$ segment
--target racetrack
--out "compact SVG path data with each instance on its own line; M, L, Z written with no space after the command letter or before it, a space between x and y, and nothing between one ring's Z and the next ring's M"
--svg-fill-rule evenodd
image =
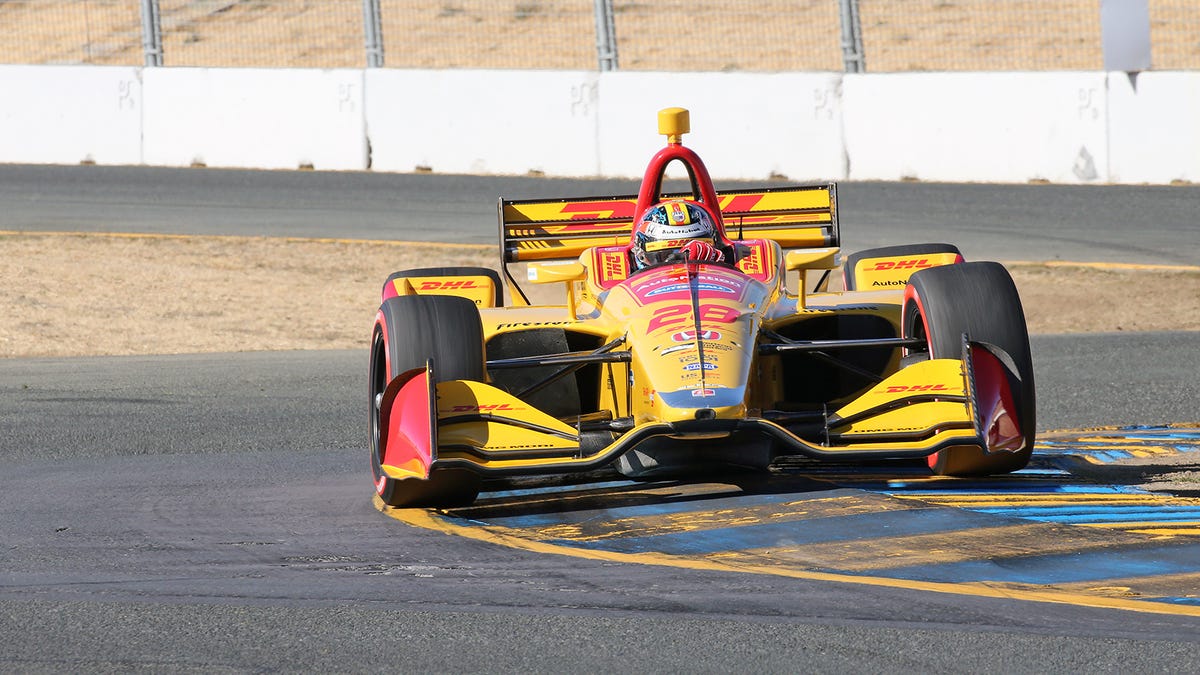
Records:
M366 350L0 361L0 491L0 534L4 555L0 601L3 670L339 670L592 672L601 669L716 672L824 670L954 672L969 670L1041 671L1199 668L1200 618L747 574L624 564L527 552L401 525L374 510L366 460ZM552 194L591 183L452 177L139 170L90 171L2 168L3 229L112 229L417 239L427 236L422 218L444 218L456 239L489 242L496 194ZM955 240L973 257L1200 263L1195 226L1185 217L1195 189L883 185L843 186L843 225L855 248L916 238ZM1110 334L1034 338L1041 429L1198 421L1200 333ZM959 228L962 200L980 210L970 228ZM423 217L405 210L404 194L419 195ZM68 187L47 193L46 178Z

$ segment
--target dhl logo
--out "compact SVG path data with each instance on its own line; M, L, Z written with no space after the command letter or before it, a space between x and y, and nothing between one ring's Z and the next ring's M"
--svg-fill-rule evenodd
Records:
M456 290L479 289L486 288L483 284L476 284L474 280L467 279L468 280L435 281L422 281L418 287L417 291Z
M612 201L599 201L571 202L563 204L560 213L570 216L570 220L592 220L631 219L636 217L636 202L629 200L620 200ZM724 196L719 199L719 207L722 212L749 212L764 199L764 195L760 194Z
M628 200L613 201L570 202L563 205L560 213L570 215L570 220L585 220L634 219L636 203Z
M560 213L569 216L569 220L594 220L635 219L636 202L631 200L605 200L599 201L569 202L562 205ZM744 194L738 195L723 196L719 198L719 208L723 213L732 212L750 212L763 201L765 194Z
M511 406L507 403L499 404L460 405L453 406L449 411L441 411L452 413L477 412L482 413L489 412L514 411L523 410L526 408L519 406Z
M955 390L940 383L938 384L908 385L894 385L887 387L885 391L880 393L892 394L903 393L921 393L944 392L950 392Z
M617 281L627 279L627 264L624 253L620 252L604 252L601 257L602 281Z
M921 269L935 266L928 262L926 257L921 259L910 259L895 261L877 261L873 267L867 268L867 271L885 271L892 270Z
M748 275L754 276L763 274L762 246L754 246L749 248L749 253L737 261L737 266Z

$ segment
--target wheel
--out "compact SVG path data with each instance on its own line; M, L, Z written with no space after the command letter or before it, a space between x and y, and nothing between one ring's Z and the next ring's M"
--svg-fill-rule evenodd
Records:
M372 336L369 373L371 460L377 491L389 506L450 506L470 503L478 493L480 480L477 475L465 470L435 470L428 480L394 480L385 475L381 467L380 429L381 423L379 407L388 384L392 379L408 370L425 367L427 359L433 358L437 380L484 380L485 366L482 326L478 310L472 301L454 296L409 296L391 297L380 306Z
M869 249L857 252L847 257L843 266L843 284L846 291L878 289L857 289L859 275L864 272L873 273L896 271L886 282L886 286L897 288L903 286L904 275L910 272L928 268L932 265L942 265L964 261L957 246L943 243L924 243L891 246ZM889 266L882 269L858 269L860 263L876 259L893 259L879 261L878 265ZM916 256L933 256L917 259Z
M386 289L395 279L421 277L487 276L492 280L495 291L492 307L503 307L503 287L498 273L492 269L476 267L431 267L397 271L389 275L384 285L386 297Z
M936 453L928 458L930 468L938 475L982 475L1015 471L1027 466L1035 439L1036 415L1034 377L1027 328L1019 295L1010 275L1002 265L992 262L970 262L921 270L912 275L906 288L902 314L902 336L926 339L927 349L911 351L903 361L930 358L961 358L963 332L973 341L993 345L1004 353L995 358L1008 382L1023 444L1016 452L996 452L989 454L974 448L953 448ZM981 359L994 360L988 355L982 355Z

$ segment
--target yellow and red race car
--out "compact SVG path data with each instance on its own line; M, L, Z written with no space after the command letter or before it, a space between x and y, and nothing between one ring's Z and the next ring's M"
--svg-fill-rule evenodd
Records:
M548 200L499 200L501 267L512 302L504 307L500 272L482 268L428 268L396 272L386 280L372 335L369 373L371 460L377 493L390 506L449 506L473 502L484 478L581 472L610 467L634 479L744 470L763 471L781 455L836 460L924 458L934 474L958 476L1011 472L1027 465L1035 438L1035 391L1027 330L1018 293L1006 269L994 262L964 262L956 247L946 244L905 245L861 251L841 261L835 184L717 192L701 159L681 142L690 125L687 110L671 108L659 112L659 131L668 144L651 159L637 195ZM561 303L534 306L511 272L520 265L531 284L561 284L565 290ZM691 192L663 194L664 174L677 161L688 171ZM840 290L831 290L830 276L840 272Z

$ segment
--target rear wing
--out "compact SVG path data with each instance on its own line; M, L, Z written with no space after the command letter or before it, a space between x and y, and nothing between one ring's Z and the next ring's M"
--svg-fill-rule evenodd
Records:
M635 216L637 195L547 200L508 200L501 198L499 202L500 237L503 263L554 260L573 260L591 247L623 245L629 241ZM727 238L732 239L770 239L785 249L840 246L836 204L836 184L718 191L717 195ZM692 197L692 193L663 194L662 199Z

